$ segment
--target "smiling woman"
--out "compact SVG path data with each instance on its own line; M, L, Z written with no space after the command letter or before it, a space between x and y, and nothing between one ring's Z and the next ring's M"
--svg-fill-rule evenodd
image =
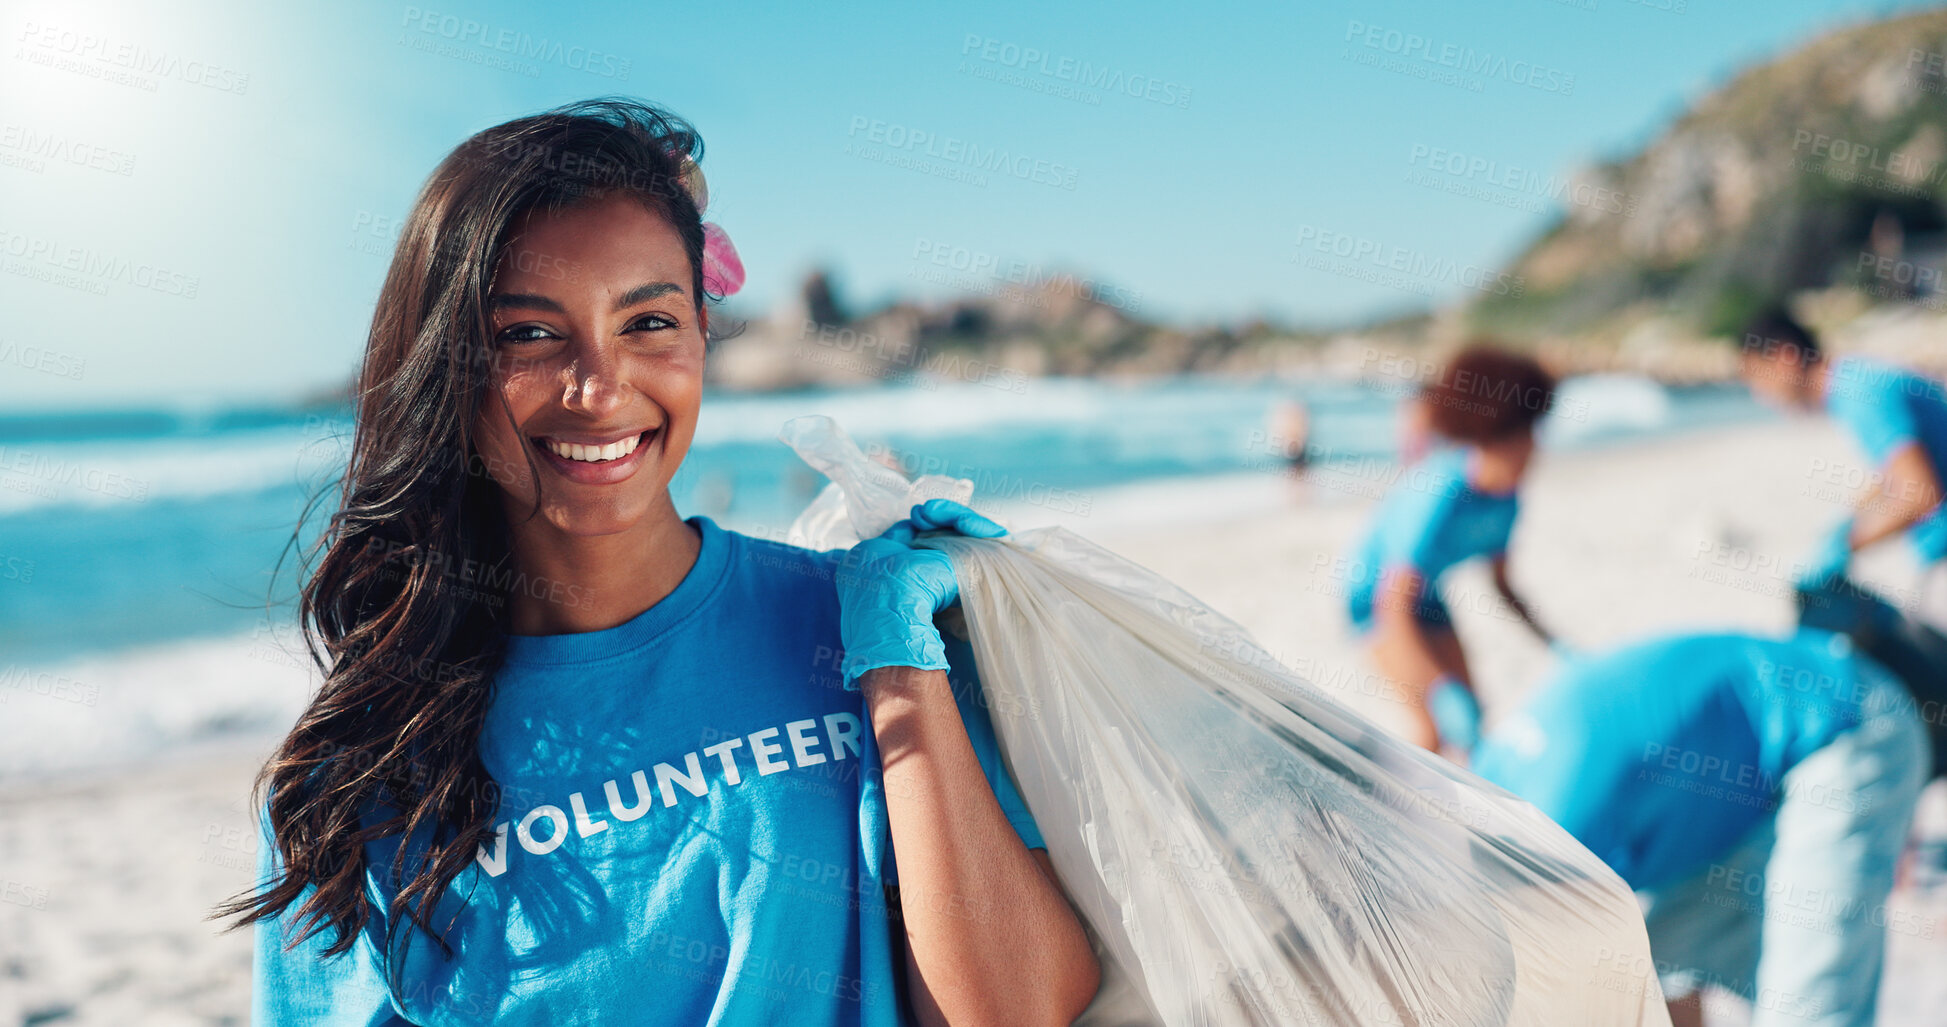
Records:
M513 535L514 558L542 577L583 581L610 601L595 609L550 606L514 607L514 629L524 635L614 627L672 588L685 565L667 560L664 575L641 575L643 553L695 553L695 534L676 514L667 488L689 448L699 413L707 315L683 240L667 219L630 194L612 194L559 209L532 208L512 223L490 291L493 401L478 406L472 436L496 483Z
M641 103L604 99L510 122L475 135L443 161L415 203L378 301L357 396L357 427L339 503L304 590L304 622L326 680L258 778L263 832L259 887L216 911L257 928L255 1020L261 1023L1069 1023L1095 994L1098 966L997 749L968 647L942 638L932 617L958 594L945 558L909 545L918 530L1004 533L966 508L935 502L854 551L818 553L745 537L676 511L668 487L689 449L699 413L709 303L741 278L725 235L702 221L701 142L684 122Z

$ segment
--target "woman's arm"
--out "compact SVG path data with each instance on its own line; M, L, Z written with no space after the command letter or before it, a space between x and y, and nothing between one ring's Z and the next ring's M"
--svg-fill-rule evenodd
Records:
M358 1025L362 1027L410 1027L394 1008L369 933L362 931L350 950L329 957L322 954L336 935L329 928L302 940L286 936L287 920L295 921L297 908L313 893L308 889L281 915L256 922L253 927L253 979L250 1022L255 1027L311 1027L315 1025ZM259 810L258 880L260 888L280 879L284 872L266 812Z
M1498 593L1529 629L1545 644L1553 643L1553 636L1536 621L1528 607L1514 591L1508 576L1508 564L1506 553L1492 556L1490 563L1493 582Z
M893 850L897 859L912 1005L922 1024L1070 1024L1095 996L1100 972L1081 923L1060 890L1045 850L1028 850L1004 814L979 763L944 671L885 666L859 678L881 755Z
M1439 748L1439 733L1427 705L1427 689L1443 676L1471 689L1471 679L1456 637L1449 631L1434 632L1414 614L1422 595L1432 584L1417 572L1402 568L1384 574L1375 599L1373 653L1379 672L1398 687L1406 718L1405 738L1426 749Z
M1942 488L1923 447L1917 443L1907 443L1893 452L1883 468L1880 480L1860 501L1849 540L1850 549L1857 551L1906 530L1932 513L1942 503Z

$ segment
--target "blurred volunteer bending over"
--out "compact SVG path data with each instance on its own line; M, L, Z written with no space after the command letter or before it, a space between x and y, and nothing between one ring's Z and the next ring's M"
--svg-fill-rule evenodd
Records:
M1552 405L1555 381L1533 358L1479 343L1460 351L1414 401L1432 432L1443 443L1406 469L1381 503L1366 536L1347 560L1349 614L1379 670L1398 688L1409 709L1408 739L1426 748L1468 748L1478 730L1479 715L1466 658L1437 585L1452 567L1479 556L1489 559L1495 588L1503 600L1544 642L1551 641L1510 585L1506 552L1518 509L1518 491L1535 449L1535 424Z
M1904 533L1924 568L1918 616L1937 627L1947 629L1947 511L1942 508L1942 482L1947 479L1947 394L1941 383L1895 365L1856 354L1828 359L1813 333L1782 310L1762 314L1746 327L1741 356L1741 373L1756 395L1787 410L1827 412L1845 428L1869 462L1858 477L1869 485L1851 517L1840 523L1809 563L1805 579L1809 584L1844 575L1855 551Z
M965 643L945 644L932 617L958 595L948 559L908 545L918 531L1004 532L964 507L937 501L849 552L818 553L756 540L677 513L668 491L699 421L709 303L739 286L743 270L721 229L702 220L701 142L686 123L646 105L619 100L582 103L481 131L445 158L416 199L377 303L357 396L356 435L339 505L303 593L303 614L327 677L259 778L265 831L260 889L220 911L256 925L254 1022L276 1024L723 1024L1068 1023L1093 997L1099 970L999 754Z
M1700 989L1709 984L1741 995L1753 1004L1751 1027L1865 1027L1873 1022L1896 864L1929 763L1929 739L1910 690L1931 687L1926 680L1904 682L1841 635L1805 628L1788 639L1715 633L1659 637L1603 654L1570 659L1472 751L1472 771L1536 805L1608 864L1642 898L1651 949L1676 1026L1701 1023ZM1900 663L1919 680L1947 673L1938 658Z

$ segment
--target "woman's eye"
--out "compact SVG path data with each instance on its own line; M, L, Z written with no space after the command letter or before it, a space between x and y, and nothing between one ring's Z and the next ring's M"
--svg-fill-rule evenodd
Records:
M668 329L677 327L677 323L668 317L658 314L647 314L633 321L629 326L628 331L652 331Z
M496 336L496 341L504 343L519 343L540 341L552 337L551 333L543 327L536 325L528 324L511 327L502 331Z

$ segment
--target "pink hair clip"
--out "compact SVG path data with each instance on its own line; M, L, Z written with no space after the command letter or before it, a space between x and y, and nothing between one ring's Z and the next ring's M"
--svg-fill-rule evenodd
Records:
M705 240L703 263L704 288L707 292L720 296L729 296L740 290L746 279L745 269L733 244L725 230L715 222L706 221L702 224ZM680 159L680 179L700 213L706 209L709 197L707 183L699 166L684 154Z
M726 232L717 223L705 221L702 226L705 234L704 263L704 284L707 291L720 296L728 296L737 292L745 282L745 269L735 248Z

